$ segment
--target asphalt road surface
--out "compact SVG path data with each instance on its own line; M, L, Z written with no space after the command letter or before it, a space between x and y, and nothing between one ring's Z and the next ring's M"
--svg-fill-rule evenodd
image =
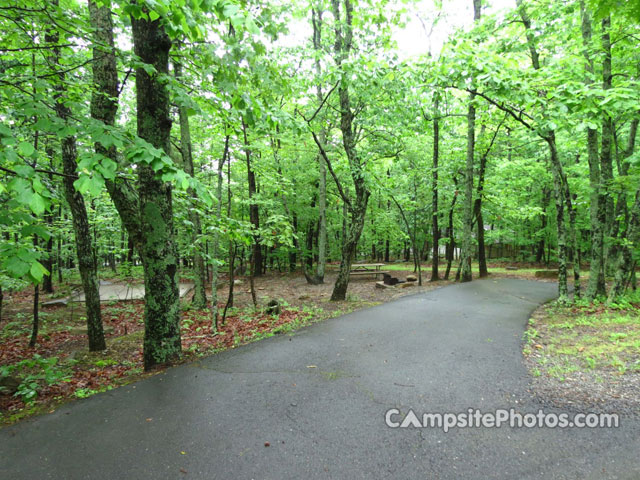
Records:
M462 413L473 407L485 413L512 408L518 413L537 413L540 408L527 389L529 378L521 358L521 339L529 314L540 304L555 297L555 284L503 279L476 281L407 297L302 329L293 336L281 335L176 368L140 382L63 406L56 412L0 430L0 479L14 479L307 479L640 479L640 421L624 416L619 428L453 428L446 433L440 428L391 428L384 423L387 410L398 409L389 419L399 424L411 409L420 421L425 413ZM545 413L571 413L555 409Z

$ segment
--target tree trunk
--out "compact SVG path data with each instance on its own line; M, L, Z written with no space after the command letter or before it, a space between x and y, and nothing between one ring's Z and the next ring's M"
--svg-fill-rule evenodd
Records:
M629 279L634 275L635 263L633 257L633 248L640 243L640 189L638 189L635 196L635 200L631 209L631 213L627 230L627 243L621 246L619 250L614 269L614 281L611 289L609 293L608 301L611 302L623 295L627 287Z
M345 203L349 201L349 208L351 220L342 249L342 256L339 273L332 293L331 301L345 300L351 266L355 256L358 242L363 229L370 192L367 188L364 176L364 166L356 148L356 137L353 127L354 114L352 110L348 84L342 79L338 87L342 136L343 144L355 190L355 197L351 203L340 187ZM338 67L342 67L344 61L348 59L352 48L352 13L353 8L350 0L343 0L345 13L343 22L341 21L340 6L340 0L332 0L333 16L337 20L334 27L335 33L335 42L334 46L335 60ZM323 154L326 162L327 157ZM337 181L337 177L333 178Z
M614 223L614 202L612 192L613 175L612 144L614 131L612 117L606 111L603 112L602 127L601 149L600 154L600 189L599 208L605 210L598 215L604 217L603 252L603 269L606 274L607 268L607 254L610 246L608 240L611 236ZM602 21L602 51L603 55L602 70L602 89L606 92L612 88L612 57L610 33L611 23L610 17L605 17Z
M587 128L587 146L589 170L590 192L590 223L591 243L590 266L590 276L587 287L586 296L591 300L598 296L602 296L606 294L604 271L604 210L601 206L600 201L601 191L598 140L598 129ZM592 39L592 31L591 20L583 1L581 1L582 26L581 26L584 50L584 55L587 61L586 66L587 72L592 75L594 71L594 67L590 52ZM591 77L587 76L586 80L588 84L592 83Z
M359 239L364 225L366 209L366 200L362 203L358 204L352 209L351 216L350 226L348 230L346 240L343 245L342 250L342 256L338 276L335 283L332 294L331 299L333 301L345 300L350 276L351 266L354 260Z
M545 187L543 187L542 194L542 204L541 225L540 230L542 233L542 238L539 240L536 253L536 262L540 263L544 261L545 247L545 233L547 226L547 217L546 213L548 205L550 198L550 191Z
M318 154L317 159L319 170L318 195L318 256L316 273L315 278L317 284L324 284L324 279L326 263L327 237L326 206L326 166L320 154ZM322 10L313 8L312 12L314 33L313 39L314 49L318 54L321 50L322 18ZM323 95L320 80L321 70L320 55L317 55L315 63L316 74L317 76L316 95L320 105L323 100ZM326 141L326 130L323 126L319 133L319 141L324 145Z
M567 248L566 229L564 211L565 205L569 205L571 200L568 183L559 158L556 144L555 131L551 130L540 136L547 142L550 152L550 161L554 184L554 193L556 209L558 247L558 287L559 301L563 303L568 301L568 291L566 269ZM519 13L525 28L525 33L534 70L540 70L540 63L530 19L521 0L516 0ZM576 235L572 233L572 240L576 240ZM575 226L572 226L572 232L575 232ZM569 213L571 221L571 210Z
M297 252L299 248L299 242L297 233L298 229L298 223L297 216L294 212L292 215L292 222L293 232L295 235L293 241L293 247L289 253L289 272L295 272L297 265Z
M54 239L52 234L47 240L45 251L45 258L42 265L47 269L48 273L43 276L43 292L50 294L54 293L53 282L53 245ZM50 232L53 230L54 216L50 210L45 213L45 221ZM46 153L50 161L50 168L53 172L53 149L47 145ZM53 183L53 175L49 173L49 180Z
M473 222L473 169L475 150L475 123L476 111L474 102L476 95L474 90L469 97L469 101L467 117L467 142L466 161L464 179L463 227L461 247L461 282L467 282L472 280L472 275L471 264L473 252L472 226ZM481 17L481 0L473 0L474 14L474 22L478 22Z
M172 191L171 185L160 180L150 165L141 162L137 166L141 232L140 253L144 269L145 285L145 309L144 368L148 370L159 364L165 364L179 358L181 351L179 290L176 279L178 259L173 227ZM168 64L171 42L159 20L154 21L131 18L134 51L143 63L153 66L157 73L151 75L140 66L136 70L137 122L137 135L169 155L171 122L169 112L169 94L161 75L168 75Z
M482 205L485 173L486 169L487 159L489 151L487 153L481 156L478 179L477 192L477 196L474 202L474 217L476 218L477 226L478 255L479 271L479 277L483 278L488 276L488 270L487 268L484 235L485 235L482 211Z
M192 224L192 230L191 239L194 250L193 257L194 293L191 304L193 308L200 310L206 308L207 304L206 290L206 281L205 262L202 253L202 246L199 241L202 234L201 220L197 208L189 208L189 217ZM195 177L189 119L186 105L181 104L178 107L180 130L180 145L183 163L183 167L186 173L193 177ZM174 73L177 80L180 81L182 77L182 66L180 62L174 60ZM187 192L188 196L195 199L197 198L196 192L190 187Z
M254 198L257 192L256 184L255 173L251 165L251 152L249 145L247 131L247 126L243 118L242 120L242 127L244 143L244 148L246 159L248 184L249 208L250 221L254 230L253 234L252 257L252 271L251 273L254 277L262 275L262 263L263 265L262 250L260 244L259 227L260 229L259 208Z
M224 309L221 322L223 324L225 323L228 309L233 307L234 301L234 290L235 282L234 267L235 259L237 252L237 247L231 240L229 243L229 286L228 297Z
M212 260L211 286L212 290L211 298L212 306L211 308L214 331L218 330L219 315L217 290L218 284L218 266L217 259L219 247L219 233L216 227L213 236L211 256ZM219 222L221 218L222 196L223 168L229 154L229 134L225 138L225 145L222 157L218 162L217 173L216 196L217 203L215 212L216 220Z
M567 254L566 235L566 227L564 217L564 212L565 204L563 196L563 177L562 172L557 170L560 164L555 143L555 135L551 135L546 139L550 150L552 171L554 184L554 195L556 206L557 237L558 249L558 285L559 301L563 303L568 301L568 291L566 261Z
M453 196L449 210L448 217L448 224L446 234L448 241L446 249L446 253L447 265L444 279L447 280L449 279L452 263L454 259L455 245L453 225L453 219L454 209L457 198L457 190L458 184L457 179L454 175L453 182L456 189Z
M475 93L470 93L467 117L467 140L466 163L464 174L464 180L463 226L461 246L461 282L468 282L472 280L471 262L472 258L472 247L473 243L472 236L473 208L473 170L475 146L475 112L474 100L476 96Z
M439 95L437 91L434 95L434 109L433 132L433 157L432 180L432 206L433 210L432 217L432 230L433 244L431 282L440 280L438 271L439 265L439 243L440 235L438 221L438 173L439 151L439 142L440 138L439 131Z
M88 216L83 196L75 189L74 180L77 169L77 156L76 137L68 136L61 139L62 160L64 176L63 180L64 194L71 211L79 270L85 298L89 351L98 351L106 349L100 306L99 286L97 276L97 267L94 255L94 248ZM64 74L60 71L57 75L58 83L55 88L55 108L57 116L66 123L71 116L70 108L64 103ZM54 64L56 68L62 70L59 48L53 48ZM59 34L47 32L46 42L52 44L58 44ZM57 5L57 0L53 3Z
M35 283L34 288L34 294L32 316L32 330L30 339L29 343L29 347L34 348L37 343L37 339L39 328L39 285ZM38 243L38 237L34 235L33 240L34 249L37 249Z

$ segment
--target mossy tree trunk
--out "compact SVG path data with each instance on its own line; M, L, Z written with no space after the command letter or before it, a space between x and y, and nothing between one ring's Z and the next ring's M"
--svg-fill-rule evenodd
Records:
M558 254L558 289L559 301L562 303L568 301L567 268L566 264L567 252L566 226L565 219L565 204L563 196L563 186L564 176L560 169L561 165L558 155L555 139L555 135L552 131L545 139L547 141L551 156L550 163L552 168L552 172L554 187L554 196L556 207L557 239Z
M145 311L144 366L147 371L157 365L168 363L178 358L181 352L179 291L176 277L178 265L177 249L174 237L172 197L172 187L158 178L149 164L139 163L137 167L141 234L139 252L143 263L145 284ZM143 63L153 66L156 72L150 74L142 67L136 68L137 128L138 136L169 154L171 122L169 112L169 94L161 75L167 75L171 42L159 21L131 18L134 50Z
M353 124L354 118L349 90L347 82L343 78L338 86L342 141L354 186L355 194L353 201L349 200L333 171L330 171L349 210L349 223L346 229L342 250L342 256L339 272L331 296L332 301L345 300L351 267L355 257L358 243L363 229L370 192L366 185L364 174L365 164L358 154L356 146L356 137ZM350 0L332 0L333 15L336 20L334 28L335 35L334 52L334 58L337 66L341 68L352 52L353 26L353 6ZM344 6L344 17L341 13L341 2ZM320 148L317 136L313 135L316 142ZM321 147L325 159L329 165L326 155Z
M72 215L72 221L75 238L76 253L78 260L78 267L85 297L89 351L99 351L106 349L100 306L100 300L98 278L90 225L83 196L76 189L74 185L77 167L77 153L76 138L72 136L67 136L61 139L61 152L64 176L63 180L64 194ZM57 71L55 89L55 110L58 117L66 123L71 117L71 112L65 101L64 76L59 47L53 47L53 64ZM59 35L52 29L47 32L45 40L49 44L55 45L59 43Z
M590 226L591 242L590 265L590 276L587 286L586 295L589 300L606 294L604 271L604 209L600 202L601 192L601 179L598 142L598 131L594 128L587 128L587 149L589 169L590 197ZM583 50L586 61L585 67L587 72L586 82L591 85L595 67L590 51L592 47L592 26L590 17L583 0L581 0L581 15L582 19L581 28L584 50Z
M635 201L631 208L626 240L624 244L620 246L618 253L618 257L615 261L614 267L615 267L614 281L611 289L609 293L608 301L611 302L623 295L634 273L635 265L633 254L633 248L640 243L640 189L638 189L635 196Z

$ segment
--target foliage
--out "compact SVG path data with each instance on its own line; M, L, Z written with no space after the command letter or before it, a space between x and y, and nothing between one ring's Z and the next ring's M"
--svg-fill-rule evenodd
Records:
M23 360L15 364L0 366L0 378L8 377L17 372L22 376L15 395L20 397L26 405L32 403L37 399L38 392L43 385L55 385L61 382L67 382L70 378L70 374L67 367L58 365L58 357L44 358L38 354L34 354L32 358Z

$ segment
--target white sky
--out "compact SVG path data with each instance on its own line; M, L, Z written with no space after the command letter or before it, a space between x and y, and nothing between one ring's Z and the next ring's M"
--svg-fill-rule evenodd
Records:
M408 15L409 19L405 28L396 30L394 37L398 45L398 54L401 60L426 53L430 50L433 56L438 54L449 36L458 29L469 27L473 22L473 0L442 0L442 11L438 10L433 0L418 0L406 6L411 11ZM293 46L303 44L310 41L311 31L308 18L303 20L295 20L290 23L289 33L275 42L280 45ZM515 7L515 0L483 0L483 14L491 14ZM433 22L440 13L438 21L433 28ZM429 33L431 33L431 37L429 41Z
M394 36L397 43L400 57L405 58L427 53L430 45L432 55L437 55L449 36L458 29L468 27L473 23L473 0L442 0L442 10L440 17L431 34L431 42L429 42L428 32L432 27L433 22L438 14L438 10L434 4L433 0L420 0L412 5L410 19L405 29L397 31ZM491 14L515 7L515 0L483 0L483 14Z

